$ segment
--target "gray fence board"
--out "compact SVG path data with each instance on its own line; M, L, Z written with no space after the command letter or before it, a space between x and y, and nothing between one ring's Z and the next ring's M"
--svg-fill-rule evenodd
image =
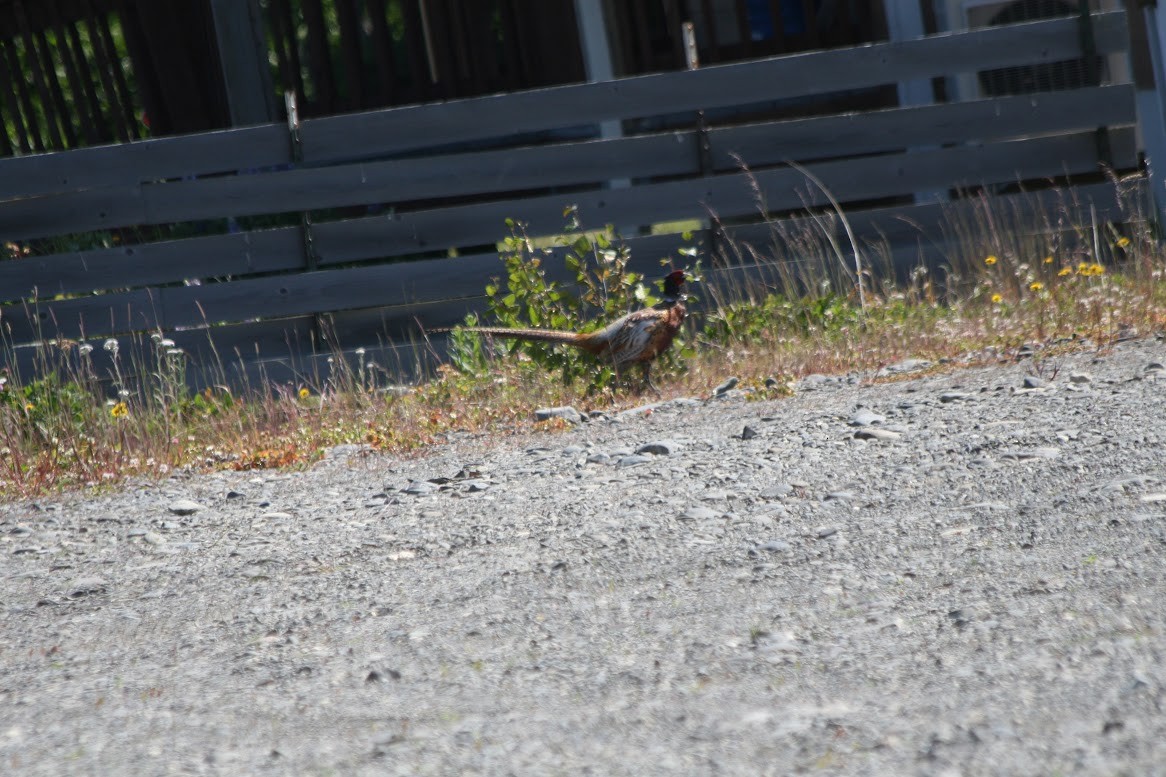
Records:
M617 80L304 121L302 129L305 159L315 164L418 150L441 145L623 119L770 101L891 84L901 81L992 68L1058 61L1081 56L1078 20L1060 19L846 49L818 52ZM1125 15L1118 12L1093 15L1094 41L1100 54L1124 50L1128 43Z
M489 243L499 238L499 226L509 217L528 223L531 235L562 232L564 204L577 204L584 223L592 228L606 223L639 224L708 217L710 209L722 218L757 216L757 206L748 181L738 174L713 176L696 182L680 181L613 190L557 195L355 219L318 225L314 231L321 264L353 261L378 250L386 255L454 242L465 245ZM814 164L809 166L841 202L875 199L912 192L981 184L1012 183L1019 178L1037 179L1098 170L1093 136L1078 135L982 146L969 146ZM824 205L824 198L794 169L757 171L752 177L761 188L771 212L794 210L808 204ZM1133 166L1137 160L1131 131L1113 132L1113 153L1119 169Z
M928 141L954 143L1132 123L1134 107L1131 85L1073 91L752 125L714 130L709 134L716 166L735 170L737 153L755 167L787 158L797 159L883 151ZM34 288L41 296L166 283L191 278L206 278L295 269L302 263L296 256L299 230L289 228L64 254L0 263L0 287L9 299L32 296ZM442 242L419 236L402 244L386 245L377 229L362 250L357 250L355 228L339 261L381 255L391 255L479 243L493 239L478 232L441 231ZM684 149L676 157L676 170L696 164L692 136L684 136ZM324 223L315 227L322 240L329 241L337 228ZM681 145L672 134L650 138L653 144ZM500 219L489 225L492 234L502 232ZM603 180L620 168L614 166L595 179ZM629 147L641 153L646 145L639 143ZM344 230L350 222L341 221L338 228ZM604 146L625 141L602 141Z
M638 178L691 175L699 171L696 138L692 133L667 134L343 166L73 192L0 204L0 223L8 237L18 239L65 231L77 232L123 226L308 210L386 202L403 202L541 188L600 183L615 177ZM1133 88L1127 85L1074 91L725 128L709 133L714 163L718 169L736 169L739 156L755 167L822 156L836 157L891 150L924 143L958 143L1135 123Z
M293 377L300 368L317 369L338 339L389 339L377 352L405 354L398 344L421 328L451 323L483 304L482 289L503 267L490 247L504 235L506 218L522 219L533 236L562 233L564 205L574 205L589 229L610 222L629 228L687 219L718 219L717 259L774 257L788 264L788 248L773 245L773 231L819 229L803 216L774 225L755 223L762 218L826 205L826 198L789 160L802 162L846 208L864 249L905 267L917 261L941 262L953 248L950 235L936 234L943 217L975 207L967 202L861 210L871 201L980 185L993 189L1099 171L1098 127L1108 128L1107 160L1120 170L1137 167L1133 86L1126 85L711 129L709 135L715 175L700 176L693 130L596 141L449 153L462 142L520 143L524 133L714 108L757 106L767 102L971 71L1058 61L1081 56L1078 20L1064 19L908 41L513 94L313 120L303 125L307 165L289 169L287 128L277 125L0 161L0 238L21 239L120 227L367 206L394 206L387 214L311 224L312 270L308 271L302 227L294 226L0 262L0 287L8 300L39 297L37 303L0 306L0 322L10 342L162 330L188 352L192 370L215 373L211 336L222 360L242 374L253 374L263 360ZM650 275L658 273L661 257L685 264L679 235L632 237L633 266ZM1094 16L1094 36L1102 54L1127 46L1123 13ZM1112 185L1074 188L1073 193L1096 200L1100 219L1116 211ZM1002 199L1001 207L1049 207L1055 193ZM775 266L709 272L710 279L765 277ZM439 254L454 247L469 256L384 264L384 258ZM689 245L711 251L713 235L701 231ZM33 350L17 348L16 365L31 362ZM565 267L552 259L550 275L565 280ZM384 159L427 149L435 156ZM614 178L632 181L625 189L605 186ZM738 170L738 156L750 167L748 178Z
M1074 90L818 117L710 130L709 137L713 165L716 170L737 169L739 156L754 166L790 160L804 161L827 157L849 156L946 143L984 142L1136 124L1134 86L1123 84Z
M162 324L157 295L153 290L144 289L105 295L55 301L32 302L0 308L0 325L8 342L21 343L63 337L73 339L89 337L101 337L108 333L158 329Z
M53 153L0 159L0 200L92 187L129 184L149 180L211 174L281 165L291 162L291 145L286 125L271 124L189 135L160 138Z
M464 260L442 260L447 269L461 278L471 293L459 298L332 312L325 316L326 323L318 329L315 317L306 315L183 330L165 329L165 334L188 353L192 385L199 387L219 381L223 366L231 376L247 375L254 381L259 376L255 364L238 365L239 359L277 364L281 381L295 381L295 375L288 365L307 352L328 353L332 347L380 339L406 341L418 336L418 325L428 329L459 324L466 312L485 309L481 291L489 279L503 274L503 264L492 255L473 268ZM951 203L895 206L852 212L847 217L863 246L884 236L892 241L895 267L910 268L921 260L940 262L949 246L938 227L942 220L966 215L978 206L968 199ZM772 231L819 230L806 216L768 224L730 226L719 246L736 263L753 257L747 252L735 255L733 245L753 244L762 257L773 258ZM658 273L660 257L672 257L684 264L676 249L695 246L706 250L705 237L700 233L690 242L675 234L638 237L627 241L633 256L633 267L651 277ZM1037 212L1058 213L1064 206L1057 191L1000 196L995 203L996 212L1012 213L1018 222L1037 224ZM1080 206L1068 206L1086 214L1092 205L1100 221L1122 218L1112 184L1102 183L1074 188L1073 195ZM61 303L55 317L65 322L85 317L96 345L105 336L94 322L108 318L111 299L107 296L79 311ZM123 370L127 372L153 347L145 335L128 338L121 335ZM27 376L41 357L36 348L17 348L8 362ZM135 314L129 308L135 301L120 294L116 300L123 322L104 330L121 332ZM111 367L109 356L99 349L90 355L99 375L107 375ZM44 336L78 336L78 327L60 333L45 309ZM546 266L550 277L567 282L566 268L553 261ZM7 308L0 316L7 330L18 317L19 309ZM137 296L137 305L152 310L153 297ZM721 277L722 286L740 275L739 269ZM378 303L403 299L385 296L378 296ZM710 290L697 287L696 292L707 299ZM412 355L412 346L407 346L399 353ZM440 351L444 345L439 341L431 344ZM771 267L763 278L773 280ZM34 323L24 322L29 332Z
M452 143L633 117L775 100L979 69L1054 61L1079 55L1077 20L1063 19L835 51L821 52L628 79L310 120L302 126L307 161L316 164L354 158L354 147L366 158ZM0 160L0 200L70 190L269 167L290 163L290 145L284 125L276 124ZM1126 44L1125 18L1120 12L1094 16L1095 41L1101 54L1123 49Z
M563 201L577 203L586 222L652 223L669 220L706 217L711 211L724 219L756 215L755 193L741 174L702 178L700 191L694 193L690 182L682 181L615 190L556 195L354 221L381 228L376 242L392 246L395 238L413 242L431 230L435 246L450 237L451 225L476 226L483 242L493 242L505 217L517 213L532 225L532 234L552 234L561 229ZM1045 178L1097 169L1095 140L1090 134L1044 138L978 147L969 146L821 163L811 169L841 202L885 197L908 191L1012 182L1019 178ZM452 269L446 259L348 270L348 281L340 271L326 279L311 274L261 281L243 281L164 290L148 300L151 312L157 303L167 312L163 327L187 326L202 323L202 313L176 312L194 298L203 300L207 321L229 321L262 314L274 316L377 305L376 290L367 284L395 279L409 288L425 278L430 296L448 295L455 283L441 277ZM795 210L805 205L825 204L825 197L815 188L808 187L800 171L785 168L754 173L753 179L771 212ZM39 304L41 315L52 309L67 336L74 337L109 319L101 314L104 296ZM342 246L350 230L332 233L321 228L315 238L322 265L352 259ZM1137 160L1132 131L1112 132L1111 144L1118 167L1132 166ZM0 309L20 338L34 336L35 327L19 328L23 307L18 305ZM138 320L158 324L145 309ZM221 309L216 307L218 299L237 300ZM123 296L114 295L117 306L123 305Z
M124 294L40 303L37 307L42 325L51 311L64 336L117 330L99 328L111 318L104 313L107 299L127 314L124 320L171 328L265 316L284 316L471 295L481 289L484 278L497 271L496 257L492 255L454 260L442 259L154 290L139 301L139 312ZM981 147L962 147L815 164L814 172L841 202L886 197L888 192L1014 181L1020 169L1033 179L1096 170L1094 138L1088 135L1036 139ZM638 223L707 216L709 208L723 218L755 215L754 193L741 174L704 179L703 201L695 201L686 181L575 195L586 222L595 215L626 217ZM801 173L791 168L759 172L752 177L772 212L827 202L819 190L807 188ZM562 197L533 198L520 204L525 218L544 227L534 232L552 233L562 221ZM27 320L22 305L0 308L17 341L34 335L35 325ZM1133 165L1136 151L1132 131L1115 132L1110 140L1118 163ZM433 218L434 227L460 222L450 211L462 214L481 205L430 212L430 216L445 211L445 218ZM316 240L323 264L330 260L328 241ZM396 229L403 221L380 219L381 225ZM155 308L166 312L160 323L154 317Z
M61 294L73 294L179 282L188 279L202 279L291 270L302 266L302 235L299 227L219 235L112 248L78 251L62 254L0 262L0 300L52 297Z

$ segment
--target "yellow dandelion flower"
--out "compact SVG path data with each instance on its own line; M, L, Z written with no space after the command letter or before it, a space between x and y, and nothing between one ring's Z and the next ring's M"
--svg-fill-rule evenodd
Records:
M1038 281L1030 284L1029 289L1034 292L1039 292L1044 288L1044 284Z
M1116 246L1123 249L1129 246L1131 241L1128 237L1122 236L1116 242Z
M1001 294L996 293L991 296L991 302L994 304L998 304L1002 302L1003 298Z
M984 262L986 265L991 266L996 264L998 260L995 255L989 255L985 258Z
M1090 266L1087 262L1081 262L1077 265L1076 272L1079 274L1085 275L1089 274Z
M310 390L306 387L301 387L298 393L300 399L307 399L310 395Z
M1095 263L1090 266L1090 275L1101 275L1105 273L1105 269L1102 265Z
M1058 272L1058 276L1063 277L1067 276L1072 274L1072 269L1068 267L1064 267Z
M35 409L35 404L31 402L26 402L25 406L25 410L27 411L31 411Z
M113 405L110 410L111 416L115 418L120 418L128 415L128 405L123 401Z
M1054 260L1052 256L1051 255L1044 257L1043 263L1046 264L1052 264Z

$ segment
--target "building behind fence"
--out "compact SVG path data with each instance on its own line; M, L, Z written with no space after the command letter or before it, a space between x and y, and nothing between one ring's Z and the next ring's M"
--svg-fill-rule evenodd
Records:
M581 83L331 116L320 107L366 106L356 95L352 73L324 102L326 73L299 65L307 118L0 159L0 238L18 247L19 258L0 262L1 317L9 369L31 370L45 346L159 332L188 353L193 381L222 379L208 370L226 362L232 374L295 381L326 371L327 359L357 349L383 366L412 365L428 329L452 325L483 305L483 288L502 269L496 252L508 218L522 221L533 238L563 233L565 207L574 206L585 229L616 225L641 272L702 257L714 283L729 285L769 262L798 261L781 237L814 213L832 212L827 191L847 212L860 252L879 253L890 265L939 264L967 247L939 225L987 194L1015 210L1072 207L1089 220L1122 219L1113 177L1140 170L1140 155L1159 141L1161 109L1152 85L1153 44L1128 68L1131 42L1154 41L1157 28L1119 10L925 36L888 14L884 42ZM813 40L774 27L756 40L738 13L736 38L715 31L717 4L704 3L705 51L725 60ZM370 77L359 93L379 101L391 92ZM660 68L643 43L630 68ZM265 13L287 11L289 1L262 4ZM336 18L341 36L353 21Z

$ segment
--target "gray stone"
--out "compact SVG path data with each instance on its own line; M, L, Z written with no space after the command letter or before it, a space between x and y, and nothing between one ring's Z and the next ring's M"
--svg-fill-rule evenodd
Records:
M679 444L673 440L661 440L640 445L634 453L643 455L647 454L659 456L665 456L672 455L680 449Z
M714 389L714 396L720 397L726 394L737 386L739 382L738 377L730 377L725 381Z
M852 426L864 427L879 424L885 423L886 417L863 407L850 417L847 423Z
M188 516L205 509L205 507L197 502L189 499L180 499L173 502L168 506L168 510L175 515L184 516Z
M718 518L724 513L704 507L695 506L687 509L680 513L678 519L685 521L705 521Z
M853 435L855 439L870 440L893 441L901 438L902 434L893 430L873 428L857 429Z
M535 410L535 419L540 422L555 419L561 419L572 424L580 424L589 419L575 408L571 406L562 406L560 407L543 408Z
M71 583L68 588L68 596L71 598L77 598L104 593L107 591L108 583L105 579L95 576L79 577Z

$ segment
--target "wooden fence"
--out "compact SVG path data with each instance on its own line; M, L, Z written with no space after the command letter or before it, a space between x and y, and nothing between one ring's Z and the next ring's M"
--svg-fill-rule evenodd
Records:
M725 109L1007 67L1023 67L1080 58L1084 39L1103 57L1124 51L1129 43L1124 13L1095 14L1087 37L1076 19L1062 19L617 80L309 120L294 128L270 125L0 160L0 240L28 245L35 255L0 263L0 324L9 343L10 369L30 370L39 344L56 337L94 341L135 332L160 332L187 351L195 375L219 358L246 374L261 368L274 380L302 381L302 371L317 369L337 342L389 367L400 361L400 345L425 327L449 326L482 305L482 288L502 270L495 248L509 218L523 220L533 236L561 233L564 206L576 205L585 227L620 226L639 268L652 273L662 255L676 257L682 236L641 234L651 225L696 218L714 223L696 237L696 245L721 267L737 261L725 246L767 242L773 224L758 223L759 200L773 218L823 206L827 198L789 161L798 161L846 207L860 239L890 240L917 261L920 247L941 260L945 249L935 224L959 202L914 204L916 194L1097 175L1103 164L1122 171L1138 168L1134 91L1128 84L785 121L689 128L603 140L549 143L541 133L617 120ZM1113 187L1102 182L1073 192L1101 219L1117 212Z

